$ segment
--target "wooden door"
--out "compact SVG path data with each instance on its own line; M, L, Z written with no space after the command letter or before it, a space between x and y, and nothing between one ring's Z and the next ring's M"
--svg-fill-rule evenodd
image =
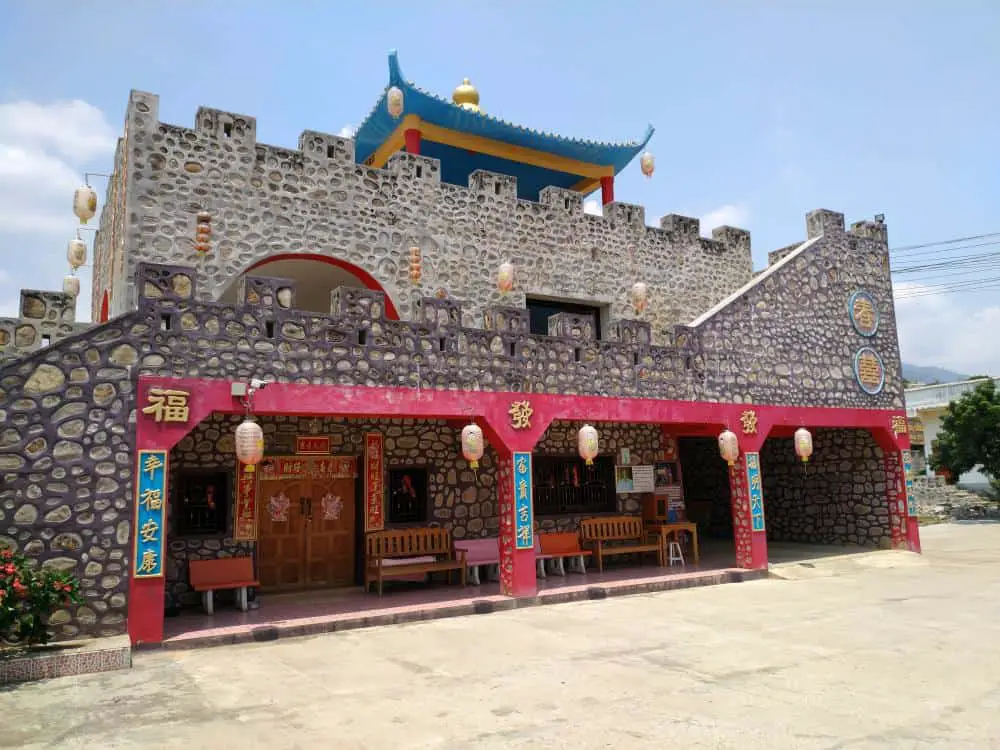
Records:
M259 532L257 550L258 575L262 590L283 590L305 587L307 580L306 561L306 498L309 494L306 480L271 480L260 482L258 500L258 514Z
M307 518L305 523L306 541L306 569L307 585L315 587L348 586L354 584L355 556L355 480L348 479L314 479L310 481L306 504Z

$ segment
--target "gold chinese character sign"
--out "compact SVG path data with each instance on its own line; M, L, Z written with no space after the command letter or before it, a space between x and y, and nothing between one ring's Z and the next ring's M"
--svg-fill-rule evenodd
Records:
M866 337L874 336L878 329L879 323L879 315L877 306L874 299L869 293L862 291L856 291L849 300L849 312L852 323L859 334Z
M892 432L896 435L908 434L908 426L906 417L901 415L893 415L891 423Z
M857 382L863 391L870 395L876 395L881 392L885 381L885 371L881 357L875 350L869 347L864 347L855 354L854 370Z
M740 416L740 420L742 427L743 434L748 435L753 435L757 434L758 424L758 416L754 410L744 410Z
M146 415L151 416L156 423L166 423L187 424L190 418L189 392L180 390L151 387L148 392L146 398L147 405L140 411Z
M511 426L516 430L523 430L531 428L531 419L534 413L530 402L526 400L518 401L512 403L508 411L511 418Z
M136 481L135 522L135 565L134 574L135 578L156 578L164 576L164 530L166 515L168 455L165 450L142 450L138 452Z

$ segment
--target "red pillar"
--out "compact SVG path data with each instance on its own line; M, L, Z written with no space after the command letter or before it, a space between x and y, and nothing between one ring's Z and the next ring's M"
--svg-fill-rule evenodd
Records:
M763 476L760 459L760 450L767 435L763 425L758 425L759 433L741 436L740 443L741 452L737 461L730 469L731 504L737 563L739 567L750 569L768 569L768 559L763 488Z
M404 138L405 148L408 153L415 154L420 154L421 136L420 130L411 128L404 131Z
M525 488L517 486L525 476L524 471L518 472L515 463L526 454L529 459L527 469L527 507L531 509L531 486L530 447L526 452L515 451L504 445L495 448L498 462L498 504L501 594L514 597L533 597L537 592L533 513L529 513L527 524L530 531L530 541L518 540L518 496ZM523 495L520 507L524 507ZM521 548L527 543L527 548Z
M919 523L915 509L912 505L912 469L908 435L898 435L884 428L876 428L871 431L882 450L886 484L885 491L889 510L891 541L893 548L902 549L920 553Z
M605 176L600 178L602 197L602 205L606 205L614 201L614 176Z

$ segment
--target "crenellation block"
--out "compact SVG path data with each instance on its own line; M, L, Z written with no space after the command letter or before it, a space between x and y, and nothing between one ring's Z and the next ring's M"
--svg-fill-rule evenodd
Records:
M445 329L460 328L462 320L462 307L460 301L450 298L424 297L416 301L416 320L423 323Z
M751 237L750 232L746 230L724 225L717 227L712 230L712 239L721 244L728 250L749 253L751 250Z
M639 347L643 348L651 346L652 342L652 327L650 322L632 319L621 319L615 321L614 329L616 334L616 339L624 345Z
M887 225L883 222L866 220L852 223L850 233L858 237L874 240L884 244L888 244Z
M309 130L305 130L299 135L298 147L305 159L322 163L331 162L346 164L353 164L355 160L355 144L353 139Z
M551 315L548 319L548 335L578 341L596 341L597 336L592 316L587 316L564 312Z
M155 304L173 307L194 300L196 291L196 273L195 268L143 262L138 264L136 272L136 288L138 292L140 307L144 304Z
M515 307L498 305L491 305L484 310L484 329L491 331L500 331L515 334L530 334L530 317L527 309Z
M285 278L254 276L244 276L240 279L236 303L267 310L280 311L293 309L295 305L295 280Z
M134 89L130 91L127 108L126 119L136 121L147 126L159 124L159 95Z
M645 228L645 208L642 206L615 201L603 207L604 218L619 225L630 226L641 228Z
M278 171L284 173L301 171L304 167L305 157L301 151L264 144L255 144L255 154L256 170Z
M221 140L243 145L256 145L256 118L248 116L200 106L196 114L195 131Z
M386 165L386 170L402 178L413 180L422 180L429 183L441 183L441 173L440 160L400 151L391 156Z
M809 212L806 217L807 238L811 239L824 235L844 234L845 230L845 219L844 214L824 209L818 209Z
M365 321L372 322L385 320L385 296L383 292L357 287L345 287L341 286L331 291L331 315L346 317L355 321Z
M803 243L795 243L771 252L768 255L768 266L773 265L777 263L802 244Z
M539 204L550 207L555 212L564 212L568 214L578 214L583 213L584 196L578 192L554 186L549 186L542 189L539 194Z
M471 192L487 195L500 201L517 201L517 181L516 177L505 175L484 170L475 170L469 175L468 184Z
M700 219L674 214L668 214L661 217L659 224L660 228L675 235L679 238L690 239L697 239L700 235Z

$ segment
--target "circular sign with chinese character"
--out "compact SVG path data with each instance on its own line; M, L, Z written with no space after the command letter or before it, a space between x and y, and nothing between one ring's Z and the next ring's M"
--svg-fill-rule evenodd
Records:
M882 389L885 382L885 373L882 359L876 351L869 347L864 347L855 354L854 370L857 381L864 392L870 395L877 395Z
M877 306L873 297L868 293L861 290L851 295L849 302L849 312L852 323L859 334L868 337L872 336L877 332L880 320Z

